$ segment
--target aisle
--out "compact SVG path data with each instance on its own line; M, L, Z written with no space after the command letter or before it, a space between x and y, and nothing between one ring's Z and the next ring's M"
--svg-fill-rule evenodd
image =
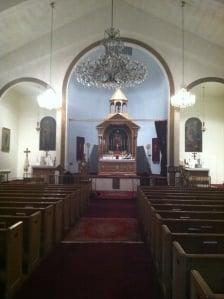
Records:
M84 219L80 223L91 220L94 227L94 220L101 219L101 226L104 228L106 223L112 219L118 221L129 221L136 224L131 232L138 240L129 240L130 229L124 230L123 235L128 232L125 240L120 240L118 236L114 236L113 240L108 240L108 234L104 239L96 241L89 238L87 241L84 234L79 233L79 240L75 238L71 239L71 232L66 236L65 241L61 243L37 269L23 287L15 299L77 299L81 298L94 299L134 299L138 298L145 299L160 299L158 286L153 268L151 257L147 254L144 244L141 240L136 221L136 210L135 201L109 201L103 200L99 201L93 200L91 202L89 210ZM73 230L73 236L79 230L80 225Z

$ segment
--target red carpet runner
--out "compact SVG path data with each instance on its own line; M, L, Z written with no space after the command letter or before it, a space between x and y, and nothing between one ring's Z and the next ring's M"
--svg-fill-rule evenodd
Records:
M151 257L148 255L143 243L139 241L140 237L137 226L135 201L122 201L92 200L89 211L79 225L66 236L65 241L48 256L41 264L26 282L15 298L16 299L77 299L82 298L93 299L160 299L160 295L155 273L154 272Z

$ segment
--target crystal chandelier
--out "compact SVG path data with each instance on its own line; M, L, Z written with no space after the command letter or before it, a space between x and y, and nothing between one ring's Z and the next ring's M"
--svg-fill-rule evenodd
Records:
M181 8L182 30L182 87L175 95L171 97L171 105L175 107L176 108L186 108L195 104L195 95L192 94L186 89L184 81L185 81L184 77L185 77L184 52L185 44L184 25L184 8L186 3L185 1L181 1Z
M111 23L111 27L105 30L104 38L102 44L104 48L104 53L100 55L98 59L94 60L88 58L76 66L76 78L78 82L85 86L92 87L113 89L120 88L134 87L142 83L148 76L148 72L147 67L140 62L136 60L132 60L126 55L123 54L124 44L120 37L120 30L113 27L113 0L112 1Z
M48 87L44 92L39 95L38 94L37 100L39 107L44 108L51 110L52 109L56 109L60 107L60 103L55 91L50 87ZM55 2L51 2L50 4L51 8L51 22L50 41L50 55L49 68L50 86L52 83L52 59L53 39L53 28L54 14Z

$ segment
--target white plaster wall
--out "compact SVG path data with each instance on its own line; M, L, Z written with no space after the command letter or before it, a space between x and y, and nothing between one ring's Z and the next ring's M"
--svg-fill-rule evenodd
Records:
M203 152L198 155L202 160L204 168L209 168L211 177L211 182L219 184L224 183L224 97L213 97L209 96L204 98L204 106L202 103L201 99L199 98L194 106L185 110L181 112L180 123L180 160L182 161L187 158L192 154L188 153L185 153L185 121L189 118L193 116L197 117L201 120L205 120L206 131L203 134L203 144L202 148Z
M0 169L1 170L8 170L11 172L8 178L12 178L17 176L17 160L18 138L18 110L19 104L18 106L19 99L18 95L13 93L9 93L11 94L0 99L0 141L3 139L2 138L2 128L4 127L10 129L10 149L9 153L3 152L2 152L0 147ZM1 147L1 141L0 144Z

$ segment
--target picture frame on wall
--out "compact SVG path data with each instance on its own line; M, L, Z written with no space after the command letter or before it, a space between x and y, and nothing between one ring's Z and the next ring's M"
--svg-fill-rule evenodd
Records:
M3 127L2 130L2 136L1 151L4 152L9 152L10 150L10 129L6 128Z

